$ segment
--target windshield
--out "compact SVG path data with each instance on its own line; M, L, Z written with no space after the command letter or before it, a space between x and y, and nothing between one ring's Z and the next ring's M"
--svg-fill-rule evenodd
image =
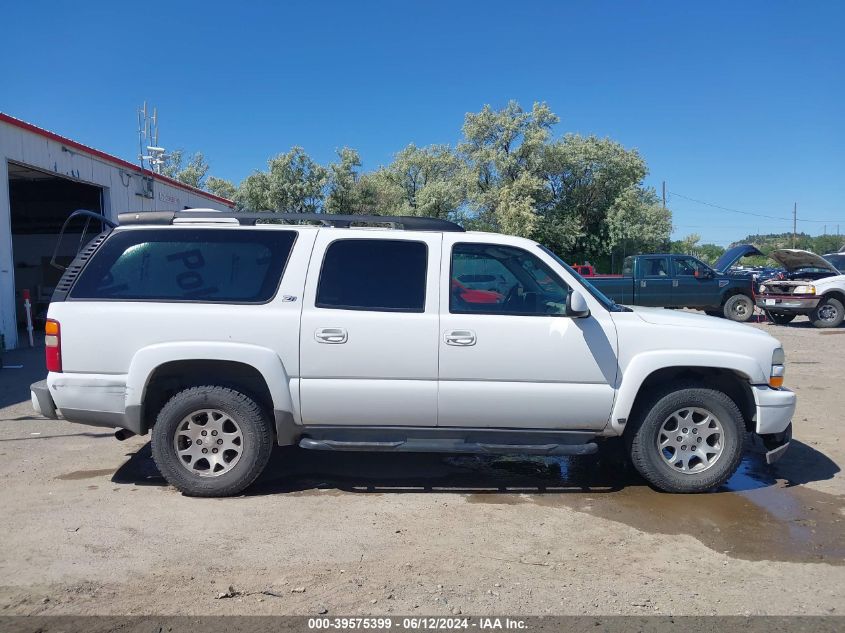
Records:
M542 251L554 258L555 261L562 266L577 279L590 294L595 299L601 303L608 311L618 312L625 311L629 311L629 309L617 304L597 289L583 277L577 273L574 269L548 248L542 245L538 245Z

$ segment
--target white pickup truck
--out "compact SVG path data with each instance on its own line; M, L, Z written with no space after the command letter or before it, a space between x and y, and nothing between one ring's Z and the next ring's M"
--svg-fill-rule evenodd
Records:
M736 471L750 432L759 435L772 462L788 447L796 396L783 387L784 354L778 340L749 326L709 317L654 308L627 308L611 302L550 251L530 240L496 234L467 232L452 222L426 218L324 215L228 214L205 210L122 214L118 225L92 240L66 271L49 308L46 338L48 377L31 388L33 405L43 416L117 429L118 438L151 432L153 456L164 478L187 495L214 496L237 494L251 484L267 465L273 443L317 450L389 451L582 455L595 452L602 440L622 436L637 470L657 489L696 493L721 485ZM469 287L459 280L488 274L504 281L494 288Z

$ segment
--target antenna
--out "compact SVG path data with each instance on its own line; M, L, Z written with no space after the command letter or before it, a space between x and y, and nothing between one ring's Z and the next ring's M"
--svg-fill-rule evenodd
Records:
M159 145L159 137L157 108L153 106L151 114L147 107L148 102L144 101L142 106L138 111L139 161L142 168L161 174L164 164L169 156L164 148Z

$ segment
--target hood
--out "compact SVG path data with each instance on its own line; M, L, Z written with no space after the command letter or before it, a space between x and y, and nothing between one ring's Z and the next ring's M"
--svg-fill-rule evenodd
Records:
M830 271L832 275L840 275L839 271L829 262L822 257L809 251L796 249L779 249L770 253L769 257L779 263L789 272L802 268L812 267Z
M698 313L654 307L628 306L638 316L643 320L651 324L663 326L697 327L714 331L725 331L740 332L752 335L758 333L765 337L769 338L768 334L762 331L744 324L717 317L713 317Z
M749 244L744 244L730 248L721 256L717 260L713 266L714 270L722 273L726 272L739 260L743 257L762 254L757 248Z

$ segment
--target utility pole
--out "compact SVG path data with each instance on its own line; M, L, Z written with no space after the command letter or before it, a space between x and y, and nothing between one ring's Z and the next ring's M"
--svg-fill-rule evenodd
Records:
M666 182L662 180L662 195L663 209L666 209Z
M793 211L793 233L792 246L794 250L796 244L797 222L797 203L795 201Z

